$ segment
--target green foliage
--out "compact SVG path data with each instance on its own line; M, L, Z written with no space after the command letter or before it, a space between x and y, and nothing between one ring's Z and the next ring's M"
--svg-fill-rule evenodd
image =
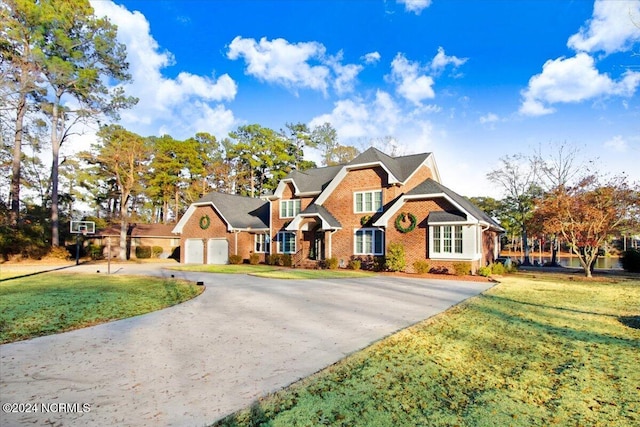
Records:
M624 270L629 272L640 273L640 250L634 249L631 249L624 251L620 261Z
M388 270L396 272L397 271L404 271L406 264L405 255L405 251L404 247L401 243L393 242L388 245L387 250L387 254L385 260L385 265Z
M104 250L105 246L97 245L89 245L87 248L88 253L92 260L100 260L104 258Z
M37 336L47 335L141 314L167 307L192 298L202 292L202 287L177 281L146 277L68 274L47 273L18 278L3 283L0 287L0 343L4 343L27 339Z
M152 257L155 258L159 258L160 256L163 252L163 248L160 246L152 246L151 250L152 252Z
M491 273L495 275L504 275L507 271L507 270L503 264L501 263L495 263L491 265Z
M492 273L492 266L490 265L488 266L483 266L478 268L477 273L479 275L485 277L489 277Z
M413 263L413 267L417 274L425 274L429 272L430 265L429 264L426 260L418 260Z
M152 250L151 246L137 246L135 251L136 255L136 258L141 259L147 259L151 258L152 254Z
M259 254L253 253L250 255L249 262L251 265L255 265L259 264L260 257Z
M229 263L235 265L241 264L243 261L243 259L241 255L238 255L234 254L229 256Z
M471 273L471 263L469 262L456 262L452 265L454 272L454 274L458 276L467 275Z
M358 259L351 259L348 264L348 268L352 270L360 270L361 268L361 261Z
M328 258L325 260L327 268L333 270L337 269L339 264L339 262L338 258L334 257L330 257L332 258Z

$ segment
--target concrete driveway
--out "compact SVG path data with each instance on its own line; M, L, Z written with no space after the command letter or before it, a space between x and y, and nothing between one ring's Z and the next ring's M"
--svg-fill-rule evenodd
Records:
M0 425L113 426L202 426L249 405L259 397L295 382L392 333L436 314L490 287L490 283L480 283L411 279L380 276L370 278L325 280L271 280L242 275L221 275L175 272L148 265L125 267L111 269L116 274L151 274L205 281L206 289L202 295L183 304L149 314L75 331L0 346L0 400L4 403L48 404L49 413L42 412L17 414L0 412ZM78 266L66 270L96 273L96 266Z

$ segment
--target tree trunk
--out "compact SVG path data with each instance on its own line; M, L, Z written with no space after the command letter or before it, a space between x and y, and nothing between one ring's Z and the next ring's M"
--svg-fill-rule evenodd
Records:
M528 236L527 231L525 227L523 227L522 230L522 242L524 254L523 266L524 265L526 266L531 265L530 256L530 249L528 241Z
M554 267L558 265L557 262L558 249L559 243L557 237L554 236L554 237L551 244L551 251L552 255L551 262L551 266L555 266Z
M15 128L15 133L12 166L12 175L10 187L10 198L11 202L10 215L10 225L17 229L19 220L20 200L21 172L21 149L23 137L23 127L24 117L27 110L26 95L22 91L18 101Z
M120 246L119 244L120 251L119 256L120 260L125 261L127 260L127 229L128 225L127 216L127 208L126 210L127 200L128 196L123 195L120 205L120 219L121 223L120 232Z
M52 117L52 128L51 133L52 155L51 184L51 225L52 247L59 247L59 220L58 197L59 154L60 142L58 139L58 127L59 103L61 95L57 94L53 104Z

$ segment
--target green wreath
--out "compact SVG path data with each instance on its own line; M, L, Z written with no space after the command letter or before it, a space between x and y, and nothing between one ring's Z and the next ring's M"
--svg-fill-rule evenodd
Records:
M395 221L395 225L396 229L402 233L406 233L410 232L414 230L417 224L417 220L416 216L410 213L406 214L407 213L400 213L397 217ZM407 216L408 216L410 222L409 226L405 228L402 223L406 220Z
M360 218L360 223L363 227L364 226L371 220L371 216L370 215L366 215Z
M208 228L210 225L210 219L208 215L205 215L201 217L199 223L200 228L204 230Z

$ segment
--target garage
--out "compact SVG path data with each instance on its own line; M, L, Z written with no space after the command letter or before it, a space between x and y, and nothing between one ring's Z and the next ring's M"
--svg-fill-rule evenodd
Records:
M228 243L226 239L209 239L207 247L207 264L228 264Z
M190 264L204 264L204 244L202 239L187 239L185 242L185 263Z

